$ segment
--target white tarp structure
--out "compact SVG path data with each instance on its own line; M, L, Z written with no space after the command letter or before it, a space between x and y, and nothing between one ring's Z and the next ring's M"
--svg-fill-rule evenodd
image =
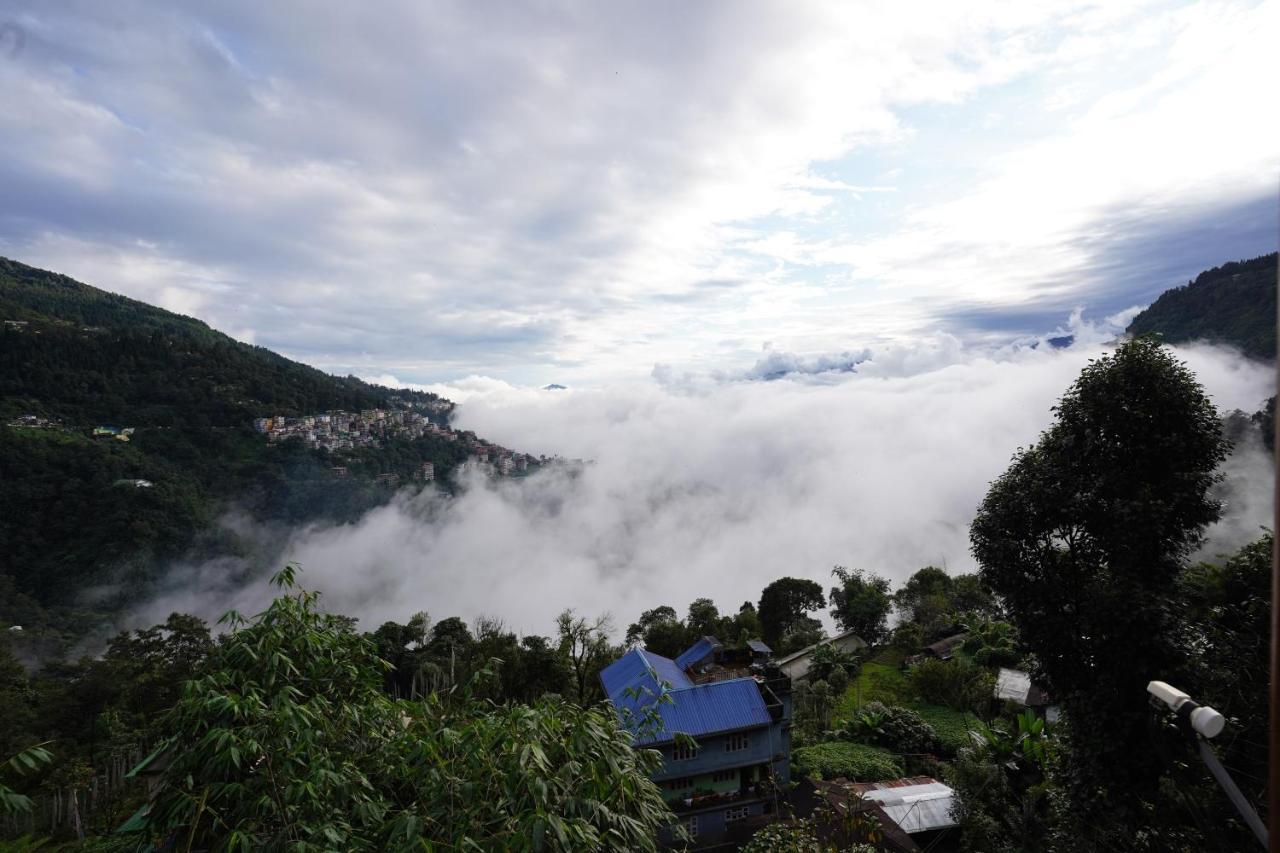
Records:
M1004 668L1000 668L996 682L994 693L995 698L1012 700L1026 706L1031 688L1031 678L1029 674L1023 671Z
M953 827L959 825L952 815L954 791L944 783L934 781L930 783L878 789L867 791L863 794L864 799L877 801L885 813L908 834Z

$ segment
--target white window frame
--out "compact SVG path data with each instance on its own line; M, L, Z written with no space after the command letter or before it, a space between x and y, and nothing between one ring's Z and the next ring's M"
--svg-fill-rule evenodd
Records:
M691 747L680 744L675 744L672 749L672 762L687 761L696 758L699 752L699 747Z
M684 823L685 829L690 839L695 841L698 837L698 816L695 815L688 818Z
M748 735L744 734L734 734L727 737L725 741L725 752L734 752L746 750L750 744Z
M724 815L724 822L727 824L746 819L750 814L750 807L745 805L726 809Z

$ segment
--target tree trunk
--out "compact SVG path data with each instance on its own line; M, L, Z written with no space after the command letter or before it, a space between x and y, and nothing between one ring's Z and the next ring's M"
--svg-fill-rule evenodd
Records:
M70 813L70 818L75 832L79 841L83 842L84 836L79 809L76 789L74 787L69 790L68 799L68 806Z

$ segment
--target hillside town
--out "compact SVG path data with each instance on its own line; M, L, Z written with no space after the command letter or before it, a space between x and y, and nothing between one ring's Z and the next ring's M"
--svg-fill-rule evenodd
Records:
M432 413L442 417L442 412L434 406L448 406L442 404L419 404L426 412L410 409L366 409L359 412L333 411L297 417L276 416L256 418L253 423L255 430L265 435L271 443L298 437L309 447L329 451L359 447L379 447L381 441L390 438L418 439L427 434L453 435L452 430L431 420Z
M255 419L252 426L274 443L293 438L300 439L309 447L330 452L366 447L379 448L384 440L395 438L412 440L431 435L450 442L458 442L468 455L460 470L498 477L522 476L541 466L558 462L582 465L582 460L562 460L517 452L479 438L469 431L456 431L450 426L431 419L432 414L442 419L452 405L445 401L415 404L417 408L363 410L357 413L338 410L298 417L275 416ZM417 478L429 482L435 479L434 466L425 462ZM338 466L332 469L337 476L345 476L346 467Z

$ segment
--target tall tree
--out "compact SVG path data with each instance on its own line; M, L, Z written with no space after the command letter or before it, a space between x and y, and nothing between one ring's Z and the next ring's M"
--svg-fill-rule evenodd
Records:
M1032 448L1017 452L1009 469L992 485L972 525L971 540L983 581L1002 597L1024 642L1039 662L1039 675L1064 710L1071 749L1063 780L1071 804L1066 810L1075 831L1099 844L1098 827L1130 828L1156 798L1162 763L1153 751L1132 748L1146 741L1149 715L1145 686L1150 679L1175 677L1182 662L1171 629L1175 584L1188 553L1200 542L1205 526L1219 517L1220 507L1208 494L1227 450L1218 415L1189 370L1154 340L1137 339L1090 363L1057 405L1055 422Z
M758 611L765 642L779 650L783 648L785 638L803 624L802 620L808 619L807 614L824 606L826 602L821 585L813 580L785 577L771 583L763 590Z
M894 604L902 620L919 624L927 637L931 640L950 629L954 614L953 599L953 580L943 568L927 566L915 572L893 596Z
M668 657L674 657L689 645L689 633L685 626L679 619L675 609L667 605L663 605L644 612L636 623L632 623L628 628L626 636L626 645L631 646L639 645L652 652Z
M829 598L832 616L844 631L856 631L857 636L870 645L875 645L883 641L888 635L887 617L891 609L890 588L888 580L876 574L858 569L850 570L837 565L832 572L838 583L830 589Z
M577 616L572 609L566 609L557 617L557 635L561 654L567 658L572 674L575 698L579 703L586 704L600 697L601 691L593 678L612 658L613 650L608 641L611 624L608 615L592 620Z
M722 631L723 624L718 609L712 600L708 598L697 598L690 603L685 624L691 637L718 636Z

